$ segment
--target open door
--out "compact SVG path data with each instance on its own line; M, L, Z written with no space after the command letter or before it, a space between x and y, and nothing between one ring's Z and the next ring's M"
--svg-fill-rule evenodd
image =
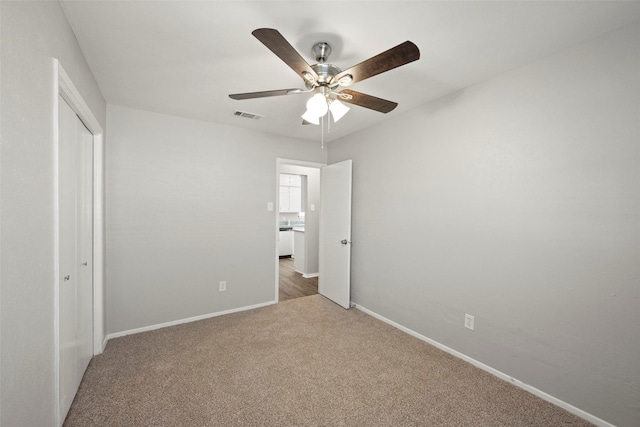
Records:
M323 167L321 171L321 190L319 270L320 270L318 288L319 293L347 309L350 307L350 269L351 247L351 218L352 160L348 160Z

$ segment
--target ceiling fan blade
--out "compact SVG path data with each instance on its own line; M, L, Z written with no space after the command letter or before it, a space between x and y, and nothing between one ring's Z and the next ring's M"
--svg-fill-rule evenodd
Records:
M373 110L384 113L388 113L397 107L397 103L358 92L346 89L338 93L337 99L341 100L341 101Z
M309 77L305 77L305 73L309 73L310 77L312 77L314 81L318 81L318 75L304 59L278 31L274 29L264 28L253 30L252 34L291 68L300 76L309 82Z
M348 75L352 76L349 85L414 61L420 59L420 53L418 47L410 41L407 41L360 63L340 73L335 77L335 81L339 81L344 77Z
M267 97L278 96L293 94L301 93L305 92L295 88L293 89L287 89L275 90L256 92L244 93L234 94L230 94L229 97L233 99L238 100L250 99Z

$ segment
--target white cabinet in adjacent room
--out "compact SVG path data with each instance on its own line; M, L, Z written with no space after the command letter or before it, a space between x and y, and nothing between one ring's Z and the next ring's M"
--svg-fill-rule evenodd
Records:
M302 205L302 196L300 187L289 187L289 212L303 212Z
M279 256L289 256L293 255L294 240L293 231L289 230L285 231L279 231Z
M301 187L301 183L302 179L300 175L284 174L280 174L280 185L283 186Z
M280 174L280 192L279 211L285 213L295 213L303 211L302 208L302 190L301 186L302 180L300 175Z
M291 187L280 186L279 191L279 212L290 212L289 209L290 202L289 189Z

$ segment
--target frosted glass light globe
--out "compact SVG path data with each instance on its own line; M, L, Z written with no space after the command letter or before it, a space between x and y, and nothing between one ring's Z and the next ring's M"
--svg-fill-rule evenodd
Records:
M301 117L302 117L302 119L310 123L315 125L319 125L319 117L307 110Z
M334 122L336 122L342 118L350 109L350 108L345 105L343 103L336 99L331 102L330 107L329 107L334 119Z
M308 100L306 105L309 112L318 117L324 116L328 110L328 106L327 101L324 95L320 93L317 93Z

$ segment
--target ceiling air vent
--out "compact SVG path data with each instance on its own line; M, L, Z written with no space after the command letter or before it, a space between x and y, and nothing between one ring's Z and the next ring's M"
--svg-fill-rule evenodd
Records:
M238 110L234 111L234 116L239 117L250 119L258 120L265 116L252 113L241 111L236 111Z

